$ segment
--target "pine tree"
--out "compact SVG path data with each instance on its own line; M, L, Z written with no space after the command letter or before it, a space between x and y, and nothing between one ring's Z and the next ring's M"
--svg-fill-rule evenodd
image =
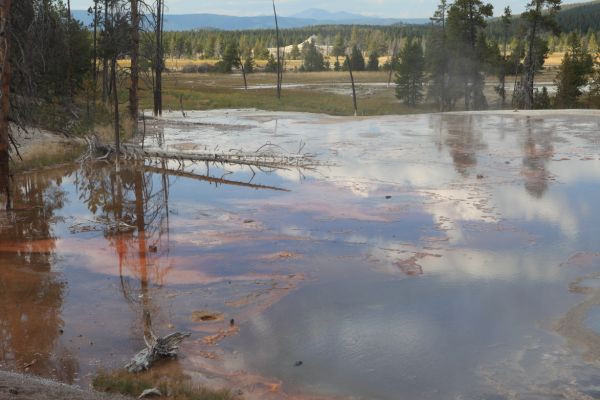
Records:
M357 46L353 46L352 49L351 55L349 59L351 63L352 71L356 72L357 71L365 71L365 61L362 53ZM343 68L344 70L348 70L348 58L346 58Z
M425 57L426 57L426 67L429 73L430 79L429 92L428 94L430 98L434 99L440 111L446 111L453 108L453 101L449 95L448 88L448 67L449 65L447 43L447 18L448 4L446 0L441 0L436 11L431 19L432 23L432 29L428 38ZM392 68L394 63L392 59Z
M484 69L484 61L480 56L482 51L481 46L485 41L480 40L480 34L486 25L486 18L491 17L493 13L493 5L485 4L480 0L455 0L448 12L448 25L449 45L453 61L450 66L452 75L451 80L458 82L462 85L465 109L481 109L486 107L485 97L483 93L485 77L483 73Z
M536 42L540 39L540 35L546 30L556 30L557 26L555 18L555 14L560 10L561 0L531 0L527 5L526 11L521 15L528 25L528 46L525 66L526 68L526 77L523 84L525 95L523 105L525 109L530 109L533 107L534 95L534 87L535 75L537 71L535 60L540 56L536 52Z
M312 40L303 46L303 50L302 52L304 56L302 68L303 71L310 72L322 71L325 70L325 65L324 58L320 51L317 48L313 40Z
M423 97L424 71L425 63L422 46L419 40L409 40L401 51L400 56L401 61L398 66L396 76L396 97L404 101L405 104L411 107L416 107L422 101Z
M297 60L299 59L301 54L299 48L297 44L294 44L290 53L290 58L293 60Z
M255 69L255 64L254 60L251 55L248 55L244 61L244 69L246 73L253 73Z
M230 73L234 67L240 67L239 54L239 49L237 41L232 41L227 44L221 60L217 64L217 69L221 72L226 73Z
M366 70L369 71L378 71L379 69L379 57L377 53L378 52L372 51L369 55L368 64L367 62Z
M273 54L271 54L269 58L265 67L265 72L273 73L278 71L277 66L277 62Z
M556 101L558 107L571 108L576 107L578 103L578 98L582 95L581 87L587 84L589 76L593 73L594 64L592 56L586 52L581 44L579 35L574 32L570 35L569 42L570 46L563 59L556 79L557 89Z

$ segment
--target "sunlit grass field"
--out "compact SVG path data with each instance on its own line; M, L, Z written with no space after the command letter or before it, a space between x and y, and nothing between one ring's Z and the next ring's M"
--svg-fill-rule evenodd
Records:
M276 98L275 93L276 74L260 72L247 75L248 90L244 90L244 83L241 73L224 74L214 73L187 73L177 72L187 65L215 64L218 60L168 59L166 63L169 72L164 75L163 102L165 110L200 110L224 108L253 108L278 111L295 111L324 113L334 115L353 115L354 111L350 89L349 73L329 71L310 73L294 72L293 65L301 65L299 60L289 60L283 79L284 86L281 100ZM354 74L358 90L358 115L377 115L433 112L437 111L433 105L425 104L415 108L407 107L395 97L395 87L392 75L392 84L388 87L389 72L384 71L370 72L365 71ZM537 76L536 81L553 83L563 54L554 52L548 59L545 71ZM486 95L491 109L498 105L498 97L492 88L497 82L496 76L487 76ZM142 87L140 91L142 108L148 110L152 109L152 96L151 89ZM507 86L512 85L515 78L508 76ZM126 68L130 62L123 60L120 65ZM258 60L258 67L262 66L265 61Z

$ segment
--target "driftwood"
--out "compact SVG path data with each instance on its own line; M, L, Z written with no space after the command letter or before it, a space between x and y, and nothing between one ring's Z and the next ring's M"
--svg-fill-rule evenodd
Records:
M177 356L178 347L183 340L192 335L189 333L176 332L164 337L155 337L153 336L150 344L145 338L146 348L137 353L125 367L130 372L137 373L148 370L155 361L166 358L173 358Z
M130 144L121 144L119 153L121 158L134 160L153 159L162 159L180 161L206 162L252 166L262 168L275 169L296 168L309 169L320 165L314 154L291 153L272 150L280 147L267 143L254 152L246 152L239 150L232 150L225 152L200 152L196 153L176 152L157 149L146 149L142 146ZM118 151L115 145L100 143L95 137L87 138L89 149L82 159L91 159L96 154L102 154L101 159L106 159Z

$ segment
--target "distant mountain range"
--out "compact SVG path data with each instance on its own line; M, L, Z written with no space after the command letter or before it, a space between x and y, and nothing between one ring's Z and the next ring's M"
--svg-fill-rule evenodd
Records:
M165 31L183 31L197 29L241 30L258 29L274 29L274 16L259 16L243 17L212 14L185 14L181 15L165 15ZM279 18L279 25L283 28L296 28L314 25L382 25L405 24L423 24L429 22L427 18L407 19L383 18L366 16L344 12L331 12L319 9L309 9L291 16ZM87 26L92 23L93 17L83 10L75 10L72 15Z

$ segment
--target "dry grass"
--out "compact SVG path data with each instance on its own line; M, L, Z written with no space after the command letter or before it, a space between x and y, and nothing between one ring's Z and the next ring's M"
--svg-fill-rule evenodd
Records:
M180 74L176 73L165 76L163 102L165 110L180 110L180 97L186 110L199 110L229 108L255 108L276 111L296 111L322 113L333 115L354 115L351 95L332 93L313 88L284 88L282 97L279 101L275 96L275 89L255 89L246 91L241 88L243 84L241 76L218 74ZM395 98L394 90L391 88L358 97L359 115L374 115L401 114L434 111L431 106L424 106L414 109L405 106ZM321 73L289 73L284 76L284 83L348 83L346 73L325 72ZM274 85L275 74L252 74L249 78L249 85ZM362 73L356 76L358 82L380 81L387 80L385 73ZM148 90L142 92L141 108L150 109L152 105L152 96Z
M22 154L23 160L16 160L11 167L14 172L19 172L40 169L47 167L70 163L74 161L84 153L86 146L79 142L52 142L42 141L29 144Z
M159 399L170 400L229 400L235 398L227 391L216 391L210 390L193 385L190 379L181 374L167 375L153 371L136 374L133 374L126 371L118 371L107 373L100 373L93 381L93 388L99 391L111 393L115 393L137 397L146 389L156 388L164 395Z
M555 66L559 66L561 64L564 57L564 53L562 52L554 52L556 53L551 53L546 60L546 61L545 65L549 67Z

